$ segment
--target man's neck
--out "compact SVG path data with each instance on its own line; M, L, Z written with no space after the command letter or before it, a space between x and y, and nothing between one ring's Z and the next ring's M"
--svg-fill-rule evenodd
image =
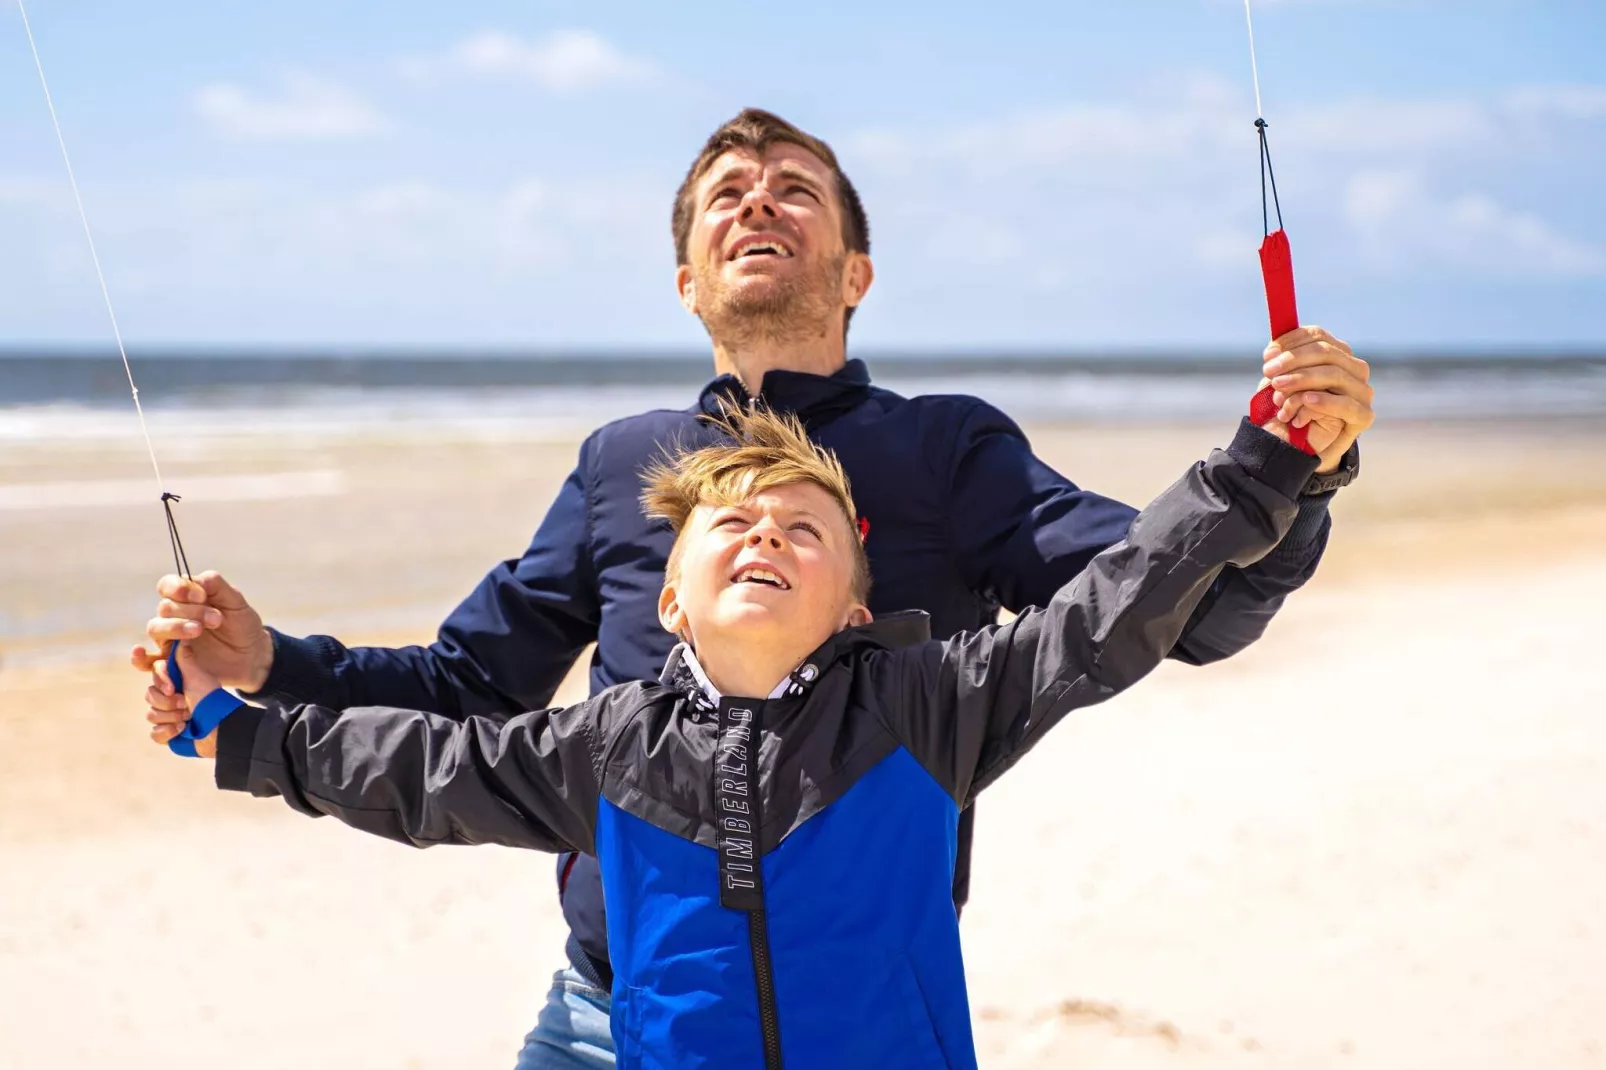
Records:
M810 336L781 339L766 336L736 340L714 339L713 353L716 375L730 374L738 378L750 395L757 395L768 372L778 370L828 376L840 370L846 362L845 339L839 328Z

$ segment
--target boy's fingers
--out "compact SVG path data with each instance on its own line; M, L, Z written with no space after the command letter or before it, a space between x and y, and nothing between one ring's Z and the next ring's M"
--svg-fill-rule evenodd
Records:
M130 663L133 668L141 672L152 672L155 664L157 664L162 660L162 656L159 652L153 653L142 646L136 646L131 649L130 656Z
M175 695L175 691L168 668L165 656L152 667L153 686L163 694L169 696Z
M183 726L190 719L189 710L169 710L152 707L147 710L146 720L153 725Z
M188 704L185 696L174 694L169 684L164 688L163 683L153 682L147 689L145 696L147 703L153 708L165 710L188 710Z
M165 745L180 734L182 730L181 726L165 725L160 725L151 728L149 734L152 741L159 745Z

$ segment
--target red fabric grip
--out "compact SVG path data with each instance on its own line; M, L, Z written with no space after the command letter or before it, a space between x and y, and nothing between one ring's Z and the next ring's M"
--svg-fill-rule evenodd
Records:
M1273 340L1299 327L1290 247L1285 231L1279 229L1267 235L1259 251L1266 294L1271 334ZM1249 419L1258 426L1263 426L1276 416L1279 408L1273 401L1273 389L1269 384L1250 400ZM1290 443L1309 455L1317 452L1308 444L1308 427L1290 427Z

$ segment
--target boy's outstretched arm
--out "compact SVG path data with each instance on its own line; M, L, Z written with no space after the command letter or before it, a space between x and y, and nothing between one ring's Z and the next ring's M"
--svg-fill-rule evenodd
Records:
M245 704L226 717L211 737L196 746L202 756L214 752L217 787L265 797L281 796L292 808L311 816L332 816L357 829L419 847L441 844L498 844L546 851L593 850L601 734L611 703L606 694L572 707L528 712L504 721L475 716L458 722L441 715L380 707L355 708L341 712L314 705L272 710ZM210 690L211 681L184 665L181 647L181 666L196 695Z
M1125 538L1100 553L1044 607L1028 609L1009 624L957 636L949 641L877 654L869 666L894 732L962 806L1011 765L1071 710L1104 701L1144 677L1171 651L1191 614L1224 567L1250 565L1278 544L1298 514L1298 495L1319 462L1244 420L1230 446L1193 467L1138 515Z

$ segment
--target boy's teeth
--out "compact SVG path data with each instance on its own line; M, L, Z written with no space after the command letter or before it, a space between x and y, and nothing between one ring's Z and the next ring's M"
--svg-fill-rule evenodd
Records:
M761 569L744 569L737 577L737 582L760 582L767 583L782 589L787 589L785 582L777 575L767 570Z

